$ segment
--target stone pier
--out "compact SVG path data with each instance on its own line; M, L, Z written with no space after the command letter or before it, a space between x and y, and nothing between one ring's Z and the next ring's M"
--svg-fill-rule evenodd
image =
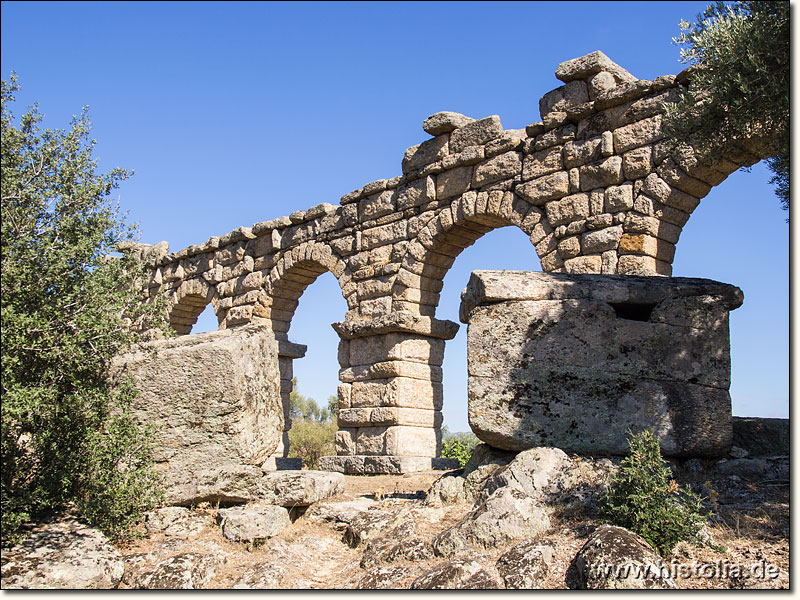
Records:
M333 326L340 335L339 354L340 370L338 431L336 435L336 456L323 457L320 461L320 469L356 474L367 473L398 473L458 467L458 461L440 458L443 392L442 387L442 365L445 341L454 337L458 327L456 323L420 316L395 314L369 321L354 321L337 323Z

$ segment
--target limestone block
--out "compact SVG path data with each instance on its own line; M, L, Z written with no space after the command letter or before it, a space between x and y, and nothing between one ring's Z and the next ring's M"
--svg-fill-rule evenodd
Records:
M624 255L619 257L617 268L617 273L621 274L636 275L659 275L670 276L672 272L671 264L659 260L654 257L643 255Z
M349 350L349 365L367 365L388 360L403 360L435 365L441 365L444 351L444 340L402 333L391 333L387 334L357 338L350 341Z
M522 170L522 158L520 153L516 152L508 152L494 157L477 165L475 169L472 186L478 188L505 179L519 175Z
M441 411L443 400L443 389L441 383L403 377L393 377L385 379L369 381L357 381L352 383L351 404L352 408L375 407L399 407Z
M636 122L617 129L613 132L614 140L614 147L619 154L623 154L634 148L649 145L661 139L661 114L656 116Z
M585 253L599 253L610 250L616 249L623 232L621 225L588 232L581 236L581 245Z
M560 200L548 202L545 207L549 223L553 227L589 217L589 199L587 194L575 194L564 198Z
M336 451L339 456L356 454L356 446L357 428L344 428L339 423L339 429L335 435L335 445Z
M441 442L441 433L439 429L424 427L393 426L386 428L385 441L385 454L399 456L424 456L435 457L440 454Z
M371 426L378 426L401 425L416 427L440 427L442 422L442 412L425 409L386 407L362 408L340 409L338 416L338 425L345 428Z
M435 186L433 177L427 176L400 187L397 190L397 198L396 200L397 210L401 210L422 205L435 199Z
M261 326L249 326L231 330L225 330L138 344L128 353L114 357L113 365L115 377L132 376L140 393L133 403L133 414L140 423L155 427L153 457L159 470L165 474L167 500L181 495L180 489L193 485L198 464L209 470L246 465L260 465L277 448L283 429L283 406L281 400L277 345L269 329Z
M564 167L570 168L586 164L603 158L602 149L602 138L597 137L591 139L579 141L571 141L566 143L563 150Z
M581 256L570 259L564 261L564 273L581 274L600 273L602 268L602 257L598 255L590 255L588 256Z
M324 499L344 493L345 482L343 475L319 471L297 471L280 471L264 474L259 483L260 492L259 497L266 503L278 505L288 508L296 506L308 506Z
M376 219L382 216L395 212L395 205L397 194L396 190L386 190L381 192L368 196L360 201L359 206L359 218L361 222Z
M561 198L569 193L569 177L567 172L560 171L555 173L537 178L517 187L516 192L523 198L535 206L543 206L550 200Z
M523 168L522 177L525 181L547 175L560 170L563 168L562 155L562 146L555 146L530 154L525 157Z
M622 158L619 156L612 156L599 163L581 166L579 169L580 173L580 189L585 192L599 188L622 183Z
M425 119L423 123L423 130L432 135L436 136L447 133L474 121L474 119L458 113L447 111L443 111L434 114Z
M494 115L482 119L465 124L454 131L450 135L450 153L458 153L470 146L482 145L501 136L503 132L502 124L498 116Z
M446 134L435 137L420 144L407 149L402 160L402 172L405 174L422 168L441 159L448 154L449 140L449 135Z
M582 81L572 81L545 94L539 101L539 109L542 119L551 112L567 112L571 109L589 101L589 96L586 83Z
M248 543L265 540L276 535L292 524L287 509L279 506L253 504L245 507L237 507L219 510L218 517L224 536L230 541Z
M647 146L635 149L628 152L623 155L623 167L625 178L629 180L634 180L646 177L652 170L652 150L650 146Z
M665 453L672 456L716 456L727 452L731 434L729 385L730 371L728 312L742 303L739 289L708 280L511 273L510 277L497 272L475 272L462 299L475 308L461 312L469 316L468 340L469 408L471 428L485 442L500 449L519 450L535 446L554 446L574 452L623 454L627 449L626 431L655 427Z
M635 77L611 60L602 51L596 51L587 55L566 61L559 64L555 74L558 79L564 82L568 82L577 79L585 79L602 72L606 72L612 75L618 84L636 81Z
M405 220L399 220L392 223L371 228L363 231L361 237L361 245L362 249L367 250L383 245L395 243L406 239L407 223Z
M605 191L605 212L612 213L630 210L633 206L633 184L629 182L618 186L609 186Z
M472 175L473 167L467 166L463 166L454 168L439 174L436 179L436 195L437 199L441 199L450 198L461 194L469 189Z

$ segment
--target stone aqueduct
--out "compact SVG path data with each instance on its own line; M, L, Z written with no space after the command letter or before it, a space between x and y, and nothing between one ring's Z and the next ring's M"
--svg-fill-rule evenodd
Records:
M691 151L668 152L660 127L665 104L675 101L686 74L639 80L598 52L560 64L555 76L565 83L540 99L541 121L520 130L504 130L497 115L477 120L453 113L437 113L426 120L422 128L433 137L405 151L401 176L374 181L342 197L339 205L325 204L243 228L170 254L166 241L156 245L130 244L122 250L136 254L148 265L148 296L164 295L170 300L170 324L180 334L188 334L207 303L212 305L222 329L268 321L278 339L285 411L291 386L292 360L304 355L305 347L288 341L287 334L299 299L308 285L326 270L335 275L348 308L344 321L333 325L340 336L339 430L336 439L337 455L325 465L346 472L394 472L429 468L439 452L442 399L442 363L445 341L455 335L459 325L434 318L443 278L459 253L486 233L498 227L515 226L526 232L546 272L671 275L674 250L682 229L702 197L739 167L757 162L758 156L728 157L712 167L701 165ZM277 455L286 453L286 435ZM286 413L286 431L292 425Z

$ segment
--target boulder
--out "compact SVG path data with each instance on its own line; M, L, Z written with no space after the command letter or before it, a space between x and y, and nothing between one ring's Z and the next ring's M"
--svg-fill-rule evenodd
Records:
M360 497L354 500L344 501L324 501L316 503L309 507L303 517L310 522L330 523L333 528L337 530L344 530L356 517L377 505L377 501L366 497Z
M270 328L255 325L138 344L127 353L113 358L112 373L117 380L132 377L140 394L133 402L133 413L138 421L154 428L153 455L157 468L166 475L165 492L167 501L172 504L188 504L202 500L241 501L241 496L228 496L226 491L213 489L214 474L223 471L238 471L242 466L262 465L278 446L284 426L276 343ZM202 488L202 497L198 497L198 486Z
M461 320L468 323L468 367L469 419L472 430L483 442L507 451L548 445L579 454L626 455L628 430L654 429L665 455L676 457L717 457L727 455L731 442L729 311L741 306L743 295L737 287L702 279L498 271L474 271L462 297Z
M733 417L732 421L733 431L733 444L747 452L750 457L789 455L790 432L789 419L775 418Z
M404 567L388 566L381 566L370 570L365 576L360 579L356 585L356 589L396 589L399 581L405 578L408 574L408 569Z
M185 539L199 535L209 523L210 519L205 515L200 514L183 507L174 507L157 508L145 514L145 527L148 534L160 533L169 538Z
M133 586L139 589L201 589L207 586L215 575L217 567L225 562L225 558L217 555L186 552L168 558L158 563L152 571L141 573L136 579Z
M496 567L504 582L506 589L539 589L539 584L548 572L548 564L552 561L554 548L537 540L528 540L515 545L498 559Z
M260 541L275 536L291 524L288 510L282 506L268 505L252 505L219 510L218 517L224 535L229 541L249 543Z
M248 567L244 573L237 581L234 585L232 589L276 589L280 588L280 583L286 572L284 567L272 562L265 561Z
M673 589L677 587L670 576L669 565L664 563L652 547L640 536L623 528L606 525L597 528L577 554L573 561L578 589Z
M527 495L539 501L552 501L563 491L567 473L572 467L572 462L566 454L558 448L547 448L541 447L527 450L518 454L508 465L498 468L486 481L481 491L484 497L505 486L512 485L517 487Z
M70 517L37 526L20 544L3 549L2 580L2 589L115 589L122 579L124 572L124 561L104 534Z
M265 474L259 481L259 496L264 502L286 507L307 506L336 495L344 493L345 482L344 475L336 472L316 471L278 471Z
M466 515L459 523L436 536L433 540L434 553L439 556L449 557L466 550L472 545L484 548L493 548L516 540L535 537L542 534L550 527L549 510L515 486L510 485L496 490L484 501Z
M503 584L498 576L475 559L465 558L445 562L438 565L435 568L414 580L409 589L419 590L428 589L503 589Z

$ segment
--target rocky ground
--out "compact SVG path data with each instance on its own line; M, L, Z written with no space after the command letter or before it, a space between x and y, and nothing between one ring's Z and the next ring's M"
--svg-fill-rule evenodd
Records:
M426 473L398 476L345 476L333 495L307 506L285 509L272 505L248 505L231 511L205 503L191 508L169 507L152 512L142 527L142 538L113 548L100 534L67 517L36 526L24 545L3 551L2 588L25 587L211 588L380 589L641 587L714 588L789 588L789 509L788 458L732 459L713 465L691 460L675 469L679 481L704 489L714 516L703 534L712 544L680 544L662 563L672 567L671 577L627 579L590 576L592 565L610 561L603 549L616 548L614 560L636 564L654 564L659 558L637 537L621 529L602 527L596 516L597 494L615 466L611 461L569 457L554 449L535 449L516 456L487 451L478 454L464 472ZM92 550L78 554L79 544L89 544ZM714 566L690 569L693 563ZM237 521L241 508L250 511Z

